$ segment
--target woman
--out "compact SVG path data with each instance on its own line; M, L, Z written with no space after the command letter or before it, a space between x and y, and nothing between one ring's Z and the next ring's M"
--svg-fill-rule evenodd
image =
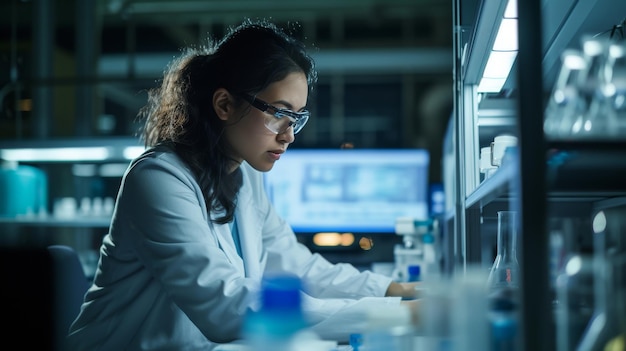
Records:
M143 134L147 151L132 162L123 178L109 232L103 240L98 268L79 315L70 328L69 340L73 350L209 350L217 344L239 339L244 315L259 308L258 295L262 275L272 272L294 273L305 282L304 307L313 329L320 337L346 340L353 327L349 321L367 307L400 303L400 298L382 298L386 296L412 296L415 288L410 284L393 283L388 277L358 270L347 264L332 264L299 243L289 225L275 213L263 190L262 173L271 170L309 118L306 106L308 94L316 80L314 65L303 45L268 23L247 21L232 30L221 42L202 49L189 49L170 65L159 88L150 91L148 105L141 111L147 117ZM341 326L332 323L340 319Z

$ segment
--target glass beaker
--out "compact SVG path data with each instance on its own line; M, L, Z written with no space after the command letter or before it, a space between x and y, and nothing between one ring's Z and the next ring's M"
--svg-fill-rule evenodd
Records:
M497 214L498 218L497 235L497 254L491 269L488 279L488 289L492 292L501 288L518 288L520 279L519 274L519 264L516 256L518 219L517 211L499 211Z

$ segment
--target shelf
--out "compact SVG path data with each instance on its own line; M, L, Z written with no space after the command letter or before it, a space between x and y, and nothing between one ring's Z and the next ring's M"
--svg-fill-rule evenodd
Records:
M484 180L466 199L466 209L473 209L483 207L495 199L508 193L510 188L510 182L516 173L516 167L512 165L507 166L503 166L494 173L491 177Z
M626 193L626 151L626 147L618 147L614 144L606 142L589 144L573 143L550 149L548 157L547 172L548 189L552 192L587 192L604 193L608 196L618 196ZM611 150L610 145L614 146Z
M41 218L37 217L1 218L0 216L0 225L16 225L29 226L52 227L71 227L94 228L108 228L111 221L111 217L86 217L64 218L58 218L50 216Z
M587 151L594 151L598 152L603 150L612 151L626 150L626 140L591 139L577 140L569 139L571 140L555 140L547 139L547 146L548 150L552 150Z
M547 166L548 201L558 201L566 198L579 200L596 201L609 198L626 196L626 142L599 141L591 142L566 142L550 143ZM472 209L481 208L498 198L510 195L511 189L511 183L517 173L516 166L502 167L492 176L481 183L466 199L466 209Z

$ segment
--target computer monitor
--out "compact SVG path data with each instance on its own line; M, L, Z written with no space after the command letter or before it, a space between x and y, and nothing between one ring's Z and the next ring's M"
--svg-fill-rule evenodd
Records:
M296 233L340 232L365 233L394 233L395 220L399 217L428 218L429 190L428 186L429 154L426 149L289 149L275 164L272 170L264 174L264 181L268 196L279 215L289 222Z

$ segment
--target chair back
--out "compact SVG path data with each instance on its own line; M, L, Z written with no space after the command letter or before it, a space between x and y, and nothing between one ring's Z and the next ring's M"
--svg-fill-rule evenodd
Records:
M74 249L65 245L52 245L47 248L51 256L54 268L54 284L55 288L54 301L55 323L55 338L58 342L59 347L57 349L62 350L66 348L63 345L71 324L78 315L83 302L84 296L90 285L78 255Z

